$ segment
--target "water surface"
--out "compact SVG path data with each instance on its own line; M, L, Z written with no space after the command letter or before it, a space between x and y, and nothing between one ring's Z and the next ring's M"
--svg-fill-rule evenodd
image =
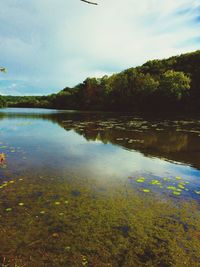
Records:
M130 262L146 266L161 266L158 259L156 252L145 252L145 246L132 251L131 261L122 257L121 245L127 254L131 251L126 247L134 243L131 236L134 232L133 221L144 228L139 240L148 236L148 232L144 226L148 216L153 228L153 218L145 213L150 211L155 212L154 217L158 216L157 212L169 218L169 214L163 214L167 204L171 215L183 203L199 203L200 186L200 120L196 118L157 119L138 117L128 114L91 112L62 111L39 109L10 109L0 109L0 153L6 154L6 162L0 167L0 203L1 207L0 218L1 233L3 237L2 246L0 250L1 262L7 264L13 262L23 266L48 266L49 262L54 266L68 266L65 264L97 266L129 266ZM168 259L163 259L163 266L175 266L167 263ZM93 238L89 237L90 230L97 236ZM151 233L148 238L152 241L155 236ZM133 207L138 215L134 218ZM87 250L82 243L87 242ZM191 254L186 262L191 261ZM199 210L194 208L193 214ZM16 228L20 223L21 229ZM35 253L30 252L34 247ZM173 238L167 235L170 241ZM164 249L163 255L167 253ZM5 230L5 220L7 225Z

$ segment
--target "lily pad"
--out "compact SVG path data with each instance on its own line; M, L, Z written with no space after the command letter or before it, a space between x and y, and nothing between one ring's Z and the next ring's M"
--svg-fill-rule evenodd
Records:
M178 180L182 180L182 177L178 176L174 177Z
M167 189L174 191L178 190L177 189L176 187L172 186L168 186Z
M185 189L185 186L181 184L180 184L177 186L181 189Z
M156 180L152 180L150 183L150 184L155 185L161 185L160 181Z
M136 181L136 182L141 183L145 182L145 178L141 177L142 178L138 178Z
M163 180L168 181L168 182L172 180L171 178L163 178Z
M180 196L182 194L180 192L174 191L173 194L177 196Z
M149 193L151 191L148 189L143 189L141 190L145 193Z

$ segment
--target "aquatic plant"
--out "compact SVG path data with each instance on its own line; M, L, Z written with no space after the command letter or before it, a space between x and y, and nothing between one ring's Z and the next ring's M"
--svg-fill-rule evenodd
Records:
M175 203L169 199L163 201L152 194L148 194L151 190L147 188L139 190L131 188L124 189L123 185L106 182L106 190L97 190L99 186L96 181L82 178L62 179L51 177L36 177L32 180L22 177L14 179L15 183L6 182L7 186L3 187L0 192L0 233L1 237L0 256L0 262L10 266L15 265L31 267L46 265L53 266L119 266L167 266L192 266L196 267L196 263L200 261L200 246L199 242L200 224L199 206L195 201ZM179 192L176 187L172 191L176 197ZM73 191L81 192L78 196L72 195ZM7 192L7 188L13 189ZM19 203L25 203L21 207Z

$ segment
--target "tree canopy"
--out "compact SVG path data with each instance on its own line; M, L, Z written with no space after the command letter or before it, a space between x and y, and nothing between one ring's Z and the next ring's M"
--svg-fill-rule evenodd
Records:
M200 51L186 54L162 60L155 60L149 61L138 67L128 69L110 76L105 75L101 78L89 77L72 88L67 87L55 94L45 96L13 97L6 97L8 106L33 107L44 107L66 109L99 110L131 111L138 112L149 112L156 111L168 112L166 111L175 112L178 110L182 112L195 111L199 112L200 108Z

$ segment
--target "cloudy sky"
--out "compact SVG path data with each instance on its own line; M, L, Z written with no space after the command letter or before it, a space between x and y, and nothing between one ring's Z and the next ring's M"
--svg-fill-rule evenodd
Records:
M44 94L56 92L67 86L74 86L89 76L101 76L105 74L111 74L133 66L139 65L150 59L166 57L200 49L200 0L98 0L99 6L89 5L77 0L0 0L0 65L7 67L9 71L7 74L0 74L0 94L27 95Z

